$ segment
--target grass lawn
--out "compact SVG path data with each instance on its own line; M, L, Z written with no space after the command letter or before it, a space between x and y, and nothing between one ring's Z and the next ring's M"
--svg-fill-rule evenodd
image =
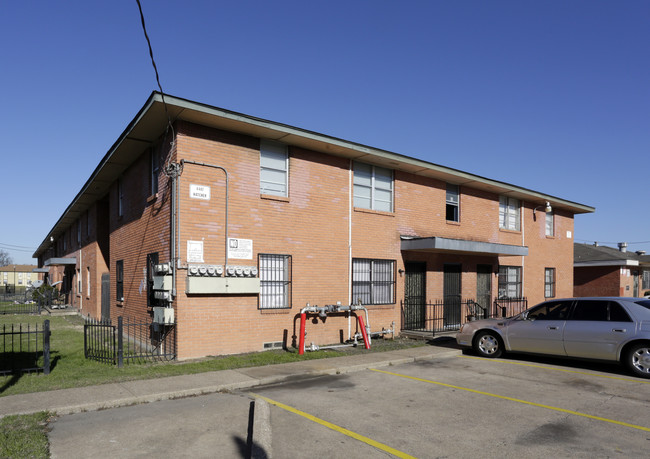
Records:
M151 363L141 364L125 363L123 368L86 359L84 355L83 340L83 318L77 315L53 316L6 315L0 317L0 328L5 324L37 324L41 327L45 319L50 319L51 337L51 371L48 376L40 373L0 376L0 397L35 392L101 384L221 370L258 366L348 355L357 353L379 352L423 345L425 342L405 339L374 339L369 351L360 346L356 348L342 348L338 350L322 350L314 352L307 352L302 356L298 355L297 350L276 350L219 357L204 358L196 361Z
M48 424L53 414L46 412L41 412L29 415L9 416L0 419L0 457L5 458L49 458L49 444L47 434L48 430Z

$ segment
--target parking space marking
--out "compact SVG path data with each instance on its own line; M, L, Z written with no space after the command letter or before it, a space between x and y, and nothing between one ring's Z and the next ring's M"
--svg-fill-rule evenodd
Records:
M500 363L524 366L543 369L553 371L572 373L591 376L637 383L646 384L650 384L650 380L634 379L624 377L605 375L578 371L533 364L528 363L494 359L487 359L482 357L460 356L461 358L472 359L487 362L496 362Z
M650 432L650 428L615 420L587 414L575 411L514 398L463 387L406 375L401 374L378 369L369 369L373 371L403 378L432 384L482 395L515 402L531 406L548 409L554 411L570 414L595 420L640 430Z
M398 457L406 459L407 458L415 459L414 457L391 447L354 432L342 427L316 417L308 413L304 412L292 407L273 400L258 394L250 393L251 396L264 400L268 403L303 417L330 429L350 437Z

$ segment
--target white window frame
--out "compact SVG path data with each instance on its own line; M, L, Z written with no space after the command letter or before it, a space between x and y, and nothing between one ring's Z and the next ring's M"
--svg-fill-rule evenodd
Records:
M393 212L394 206L394 175L393 170L381 167L354 161L353 166L354 174L353 193L354 207L387 212Z
M520 209L521 203L518 199L505 196L500 196L499 201L499 228L515 231L520 231Z
M445 213L447 221L459 222L460 218L460 189L459 185L447 183L446 188L446 206ZM452 219L448 218L448 210L453 207L455 211Z
M288 146L282 143L261 139L260 144L260 194L288 197L288 187L289 163Z
M553 211L549 211L551 212L546 212L545 217L545 235L549 237L553 237L555 235L554 230L554 228L555 220Z

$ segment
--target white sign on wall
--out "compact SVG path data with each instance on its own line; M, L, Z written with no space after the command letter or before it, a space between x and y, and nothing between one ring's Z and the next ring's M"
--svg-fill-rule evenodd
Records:
M228 238L228 258L237 259L244 259L251 260L253 257L253 241L246 239Z
M190 184L190 198L206 200L210 200L210 194L211 190L209 186L198 185L194 184Z
M203 252L203 241L195 241L187 240L187 263L204 263Z

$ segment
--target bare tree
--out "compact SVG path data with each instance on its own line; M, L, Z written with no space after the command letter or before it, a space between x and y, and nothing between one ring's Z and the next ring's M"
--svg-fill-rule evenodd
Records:
M12 258L6 250L0 249L0 267L5 266L7 266L13 263L13 259Z

